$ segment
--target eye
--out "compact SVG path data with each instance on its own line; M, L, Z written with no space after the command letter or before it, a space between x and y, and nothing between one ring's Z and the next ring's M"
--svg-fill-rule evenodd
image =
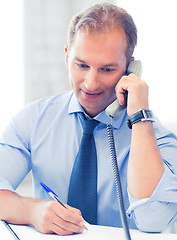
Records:
M109 73L114 71L116 69L106 67L102 67L104 68L101 68L101 72L102 71L106 73Z
M76 63L78 67L84 69L88 69L90 67L88 65L81 63Z

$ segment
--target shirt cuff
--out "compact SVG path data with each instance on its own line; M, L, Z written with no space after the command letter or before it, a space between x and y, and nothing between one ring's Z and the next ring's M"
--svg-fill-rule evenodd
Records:
M148 203L152 203L154 209L155 203L155 202L176 203L177 203L177 176L169 169L167 165L164 165L165 169L163 174L160 180L151 197L142 199L137 199L132 196L128 191L128 193L130 204L130 205L127 211L127 215L130 217L132 217L134 215L134 211L135 209Z
M134 211L136 208L141 206L145 204L149 201L150 198L138 199L135 198L131 196L132 195L128 192L129 199L130 203L130 205L127 211L127 214L129 218L134 217Z

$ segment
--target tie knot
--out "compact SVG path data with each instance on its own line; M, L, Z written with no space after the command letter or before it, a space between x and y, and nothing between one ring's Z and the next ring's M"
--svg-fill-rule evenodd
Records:
M93 119L89 120L84 120L83 124L84 122L83 129L83 134L87 134L85 135L90 134L92 134L94 129L99 122L96 120Z

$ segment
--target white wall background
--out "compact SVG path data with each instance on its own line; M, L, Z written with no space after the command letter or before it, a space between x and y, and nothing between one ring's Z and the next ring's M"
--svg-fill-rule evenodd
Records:
M177 112L176 108L177 100L177 79L176 68L177 46L177 30L176 26L177 22L176 5L176 0L150 0L146 1L138 0L117 0L117 4L127 10L133 17L138 29L138 44L134 54L136 59L141 59L143 64L143 72L142 79L148 83L150 88L150 106L151 108L164 125L173 130L177 135Z
M68 0L64 1L54 0L6 0L0 2L0 27L1 31L0 46L0 123L0 133L11 117L25 104L25 103L47 95L51 95L69 88L64 61L63 49L66 38L66 29L70 18L72 14L87 6L100 1L82 0ZM125 8L133 17L138 28L138 45L135 52L136 59L141 59L143 64L143 79L150 85L150 107L161 121L169 128L173 130L177 133L177 115L176 108L177 96L176 91L177 87L176 80L176 63L177 49L176 44L177 40L176 21L177 23L176 4L176 0L150 0L146 1L138 0L120 0L116 1L112 1ZM65 78L61 81L62 74Z
M23 4L23 0L15 0L17 1L9 0L2 1L0 3L0 65L0 132L1 132L13 114L14 114L22 107L23 103L24 95L23 97L24 89L24 40L23 36L24 32L24 24L23 15L24 11Z

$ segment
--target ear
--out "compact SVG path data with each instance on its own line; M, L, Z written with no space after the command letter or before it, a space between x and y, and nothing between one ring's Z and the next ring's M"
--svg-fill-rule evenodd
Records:
M133 55L127 63L126 62L128 68L129 63L135 60L135 57Z
M125 63L127 64L126 67L126 72L127 70L127 69L130 63L131 62L135 60L135 58L136 57L132 56L129 61L130 62Z
M132 56L130 60L130 62L135 60L135 57Z
M64 50L65 52L65 61L68 68L68 53L69 49L68 51L68 45L66 45Z

